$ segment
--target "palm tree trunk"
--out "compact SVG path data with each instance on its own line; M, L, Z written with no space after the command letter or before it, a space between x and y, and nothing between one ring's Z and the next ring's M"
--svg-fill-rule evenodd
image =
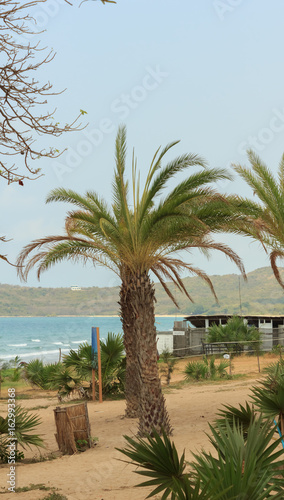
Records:
M137 306L139 317L139 334L137 339L138 355L138 365L139 377L141 380L141 389L139 403L139 435L151 434L154 427L159 434L163 428L168 435L172 430L165 404L165 400L162 391L157 361L157 347L155 321L154 307L155 301L155 293L153 283L152 284L149 277L145 272L141 277L137 284L139 302Z
M157 362L157 353L155 319L154 311L155 295L154 288L147 273L136 275L132 273L127 276L127 285L123 279L120 294L120 304L124 335L124 343L126 351L126 416L133 416L134 410L139 418L139 435L151 434L153 427L160 433L163 428L167 434L171 434L171 427L162 391Z
M127 281L123 280L120 291L120 300L119 304L124 336L124 343L126 354L126 365L125 388L126 408L125 413L126 417L131 418L138 417L140 386L140 380L138 376L137 367L138 362L137 355L136 330L137 312L133 306L133 293L134 287L131 279Z

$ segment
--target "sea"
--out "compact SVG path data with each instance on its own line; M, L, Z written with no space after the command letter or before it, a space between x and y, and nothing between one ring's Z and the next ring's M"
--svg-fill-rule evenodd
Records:
M63 354L67 354L71 349L76 350L81 343L86 342L91 343L91 335L92 327L98 327L101 341L107 338L108 331L117 334L122 332L122 325L119 317L99 317L0 317L0 363L14 359L17 355L23 361L27 362L33 359L39 359L46 363L55 362L59 360L59 353ZM157 331L168 331L173 330L174 321L182 321L184 317L170 317L155 317Z

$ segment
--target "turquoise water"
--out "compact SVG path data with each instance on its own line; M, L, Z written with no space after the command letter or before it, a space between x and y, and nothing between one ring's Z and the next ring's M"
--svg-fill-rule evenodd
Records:
M0 360L9 360L18 355L23 361L27 361L37 358L41 359L45 362L55 361L58 360L60 347L63 354L68 353L70 349L76 349L81 342L91 342L91 327L99 327L101 340L106 338L108 332L118 333L122 333L122 326L119 317L12 317L6 318L2 317L0 320ZM184 317L156 317L156 327L158 331L172 330L174 325L174 321L182 320Z

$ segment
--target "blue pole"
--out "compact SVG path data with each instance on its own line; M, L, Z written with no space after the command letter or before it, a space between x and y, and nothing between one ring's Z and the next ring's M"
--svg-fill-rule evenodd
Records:
M277 423L275 419L274 422L276 426L278 432L281 438L282 438L282 436L279 426L278 427ZM281 440L281 442L284 449L284 439Z
M96 382L95 381L95 371L97 370L98 366L98 355L97 336L97 329L96 327L92 327L92 331L91 335L92 341L92 398L94 402L95 400L95 386Z
M96 327L92 327L92 353L94 358L95 353L96 355L98 351L97 346L97 335L96 331L97 329Z

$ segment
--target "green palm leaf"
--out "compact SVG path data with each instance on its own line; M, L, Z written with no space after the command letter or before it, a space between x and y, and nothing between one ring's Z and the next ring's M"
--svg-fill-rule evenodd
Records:
M250 214L247 213L247 220L239 226L240 231L256 240L260 241L265 249L270 249L270 260L272 269L277 280L282 287L284 287L284 283L276 263L277 259L284 257L284 209L283 156L280 162L278 173L278 179L274 177L271 171L253 151L249 150L248 156L251 166L251 170L240 165L235 165L234 168L252 189L254 194L259 198L260 203L251 203L250 208Z
M153 431L153 436L148 436L147 439L138 438L134 439L124 435L129 447L122 449L117 449L130 459L130 463L143 469L134 471L138 474L152 479L141 483L137 486L141 487L146 486L152 486L154 488L147 498L153 497L155 495L163 492L162 498L166 500L169 496L172 500L177 498L181 499L210 498L205 496L199 496L199 486L193 486L185 470L186 465L184 453L179 459L175 444L170 441L164 431L160 437L157 432Z
M280 500L283 496L283 480L277 477L282 473L278 470L284 465L284 449L279 450L279 445L281 438L273 442L275 429L270 422L265 422L261 418L252 421L248 428L246 437L244 436L242 427L235 422L232 427L228 424L217 424L216 428L210 427L212 434L210 440L217 453L217 457L209 453L194 454L195 461L192 465L201 481L201 485L208 485L210 496L213 500L215 492L220 491L220 483L224 491L220 497L221 500L229 500L243 498L251 500L263 500L269 498Z

